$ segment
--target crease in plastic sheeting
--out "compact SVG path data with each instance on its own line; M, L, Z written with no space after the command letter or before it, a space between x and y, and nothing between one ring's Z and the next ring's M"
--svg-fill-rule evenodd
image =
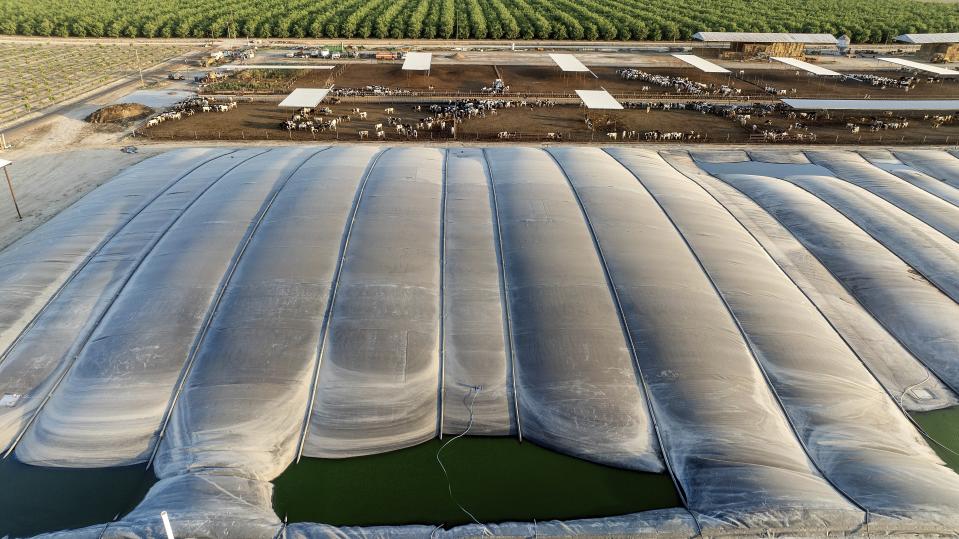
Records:
M201 349L154 465L160 478L202 469L230 469L261 480L273 480L294 460L305 411L309 406L310 383L333 278L343 237L364 172L379 148L334 147L304 166L277 198L236 270L234 284L225 291L221 308Z
M284 526L272 509L273 485L268 482L235 476L212 473L193 473L162 479L151 488L142 502L130 513L110 525L102 535L103 539L124 538L165 538L162 522L159 517L162 510L168 512L175 538L214 538L271 539L279 534Z
M167 191L188 173L170 181L169 169L190 166L199 161L201 165L224 155L227 151L191 149L172 151L149 158L124 170L112 180L93 191L2 251L0 258L0 295L5 299L0 305L0 365L23 332L30 327L46 306L98 250L157 197Z
M661 152L662 157L675 169L705 190L735 218L818 307L888 391L908 410L917 411L945 408L959 403L954 393L919 361L865 309L799 241L777 221L748 197L698 168L687 152ZM929 392L929 399L918 399L912 391L922 389Z
M174 531L183 530L197 537L239 537L245 539L272 539L276 537L291 539L460 539L471 537L619 537L658 539L690 539L700 536L691 515L685 509L675 508L648 511L618 516L569 520L549 520L529 522L507 522L478 525L470 524L445 529L436 525L368 526L364 527L344 526L339 527L320 523L295 523L280 527L264 518L258 523L244 523L228 518L226 523L203 525L201 520L189 515ZM159 517L149 521L149 512L143 511L145 518L130 521L126 518L117 523L92 526L83 529L40 535L35 539L128 539L146 537L163 538L162 528L158 527ZM161 503L151 502L153 512L160 510ZM764 530L754 530L757 536Z
M931 176L923 171L918 170L903 162L889 150L858 150L858 154L871 165L900 179L954 206L959 206L959 189L953 187L939 179ZM956 155L955 151L950 151L951 155Z
M0 407L0 444L6 451L21 436L47 398L66 375L80 350L85 344L148 251L201 195L238 165L214 158L190 170L177 185L177 192L158 197L111 238L93 258L43 310L32 330L23 334L0 367L0 394L14 393L26 395L12 408ZM265 150L241 152L249 159ZM82 200L94 206L100 205L97 198ZM152 210L153 205L162 205L164 210Z
M874 514L890 518L881 522L895 529L916 529L914 523L893 523L908 518L937 521L939 530L944 526L959 527L959 517L950 516L959 505L959 477L931 450L912 423L812 303L739 224L721 205L694 183L668 167L658 154L646 151L612 150L658 201L691 246L745 334L808 454L823 473L841 492L870 513L870 529L875 531ZM754 294L756 283L762 283L764 294ZM744 266L751 268L748 276L740 270ZM833 406L821 406L832 399Z
M804 153L790 149L754 149L746 151L750 161L766 163L787 164L818 164L808 158Z
M724 522L720 529L784 527L795 519L797 506L824 522L822 531L847 530L859 526L864 514L839 494L816 471L793 432L728 312L694 256L653 198L626 167L599 149L558 148L550 150L564 168L592 224L596 239L605 255L612 283L617 289L643 373L647 373L650 403L659 424L662 444L691 511L713 523ZM742 493L763 491L762 500L751 499ZM709 356L709 363L697 359Z
M771 178L726 174L719 178L760 205L796 237L870 313L920 361L954 391L959 387L959 366L953 359L959 355L959 306L941 291L910 270L909 266L819 199L794 185Z
M952 153L939 150L894 150L893 155L906 164L954 188L959 189L959 157Z
M297 444L295 463L299 462L302 457L308 438L316 396L318 389L323 356L329 335L329 327L347 250L355 223L358 209L371 175L380 159L389 149L387 148L378 152L368 161L351 202L346 226L342 230L339 247L336 257L336 264L334 268L319 336L318 344L314 351L308 398Z
M955 241L959 241L959 207L911 183L903 177L920 176L914 180L921 183L923 174L919 173L913 174L905 173L901 176L884 170L869 163L858 154L850 151L832 151L811 151L807 153L813 161L829 169L834 176L850 184L862 188L945 235ZM953 190L958 198L959 190Z
M686 539L698 536L692 517L686 510L677 508L649 511L612 517L567 520L549 520L530 522L506 522L495 524L469 524L445 529L434 526L415 526L340 527L311 523L298 523L288 526L285 531L287 539L403 539L407 538L458 539L489 536L498 537L623 537L669 539Z
M442 152L434 149L393 148L383 154L371 172L358 207L332 307L328 331L321 356L317 389L303 455L336 458L377 453L406 447L429 440L436 435L439 364L439 233Z
M504 272L515 357L515 382L523 437L549 448L599 463L635 470L663 471L663 465L636 371L603 270L585 222L571 190L553 161L541 151L520 148L487 150L486 155L496 195L496 210L501 228Z
M17 457L24 462L60 466L98 466L131 464L148 459L195 340L216 297L222 279L234 262L236 250L268 196L299 165L306 150L286 150L270 159L254 159L240 165L200 196L144 258L64 380L17 446ZM248 182L249 175L260 175L260 182Z
M203 345L213 322L218 313L224 295L233 282L237 269L267 216L277 199L293 178L300 173L305 166L319 154L331 148L327 147L317 150L301 161L282 179L276 183L247 228L235 251L228 268L218 283L215 297L206 311L202 327L192 343L185 363L174 387L174 391L163 417L155 440L152 444L152 452L147 462L147 468L151 467L167 429L172 414L177 404L183 388L192 371L199 348Z
M959 266L959 245L929 225L876 196L858 187L838 183L835 179L815 176L792 176L784 179L817 197L861 229L877 242L899 258L930 283L955 300L959 302L959 274L956 270Z
M448 149L446 165L446 181L443 278L443 375L442 386L443 433L460 434L467 428L471 415L473 419L470 435L509 435L517 432L513 404L512 383L505 317L503 313L499 265L488 173L481 149Z

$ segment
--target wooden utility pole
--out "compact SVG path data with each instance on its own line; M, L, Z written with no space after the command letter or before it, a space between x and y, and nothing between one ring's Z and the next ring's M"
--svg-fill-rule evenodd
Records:
M22 221L22 215L19 208L12 185L12 181L7 168L11 163L10 161L0 160L0 168L4 168L3 169L8 187L17 215L18 221Z
M145 85L142 68L140 62L140 60L137 48L134 45L134 49L136 60L137 68L139 72L140 81L141 83L141 87L145 87Z

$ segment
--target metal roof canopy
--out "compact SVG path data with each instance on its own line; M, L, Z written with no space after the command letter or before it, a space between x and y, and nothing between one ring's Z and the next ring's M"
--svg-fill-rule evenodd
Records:
M0 160L0 168L2 168L12 164L12 161L1 159Z
M331 89L323 89L297 88L287 96L284 100L279 103L278 107L301 108L312 108L317 106L327 95Z
M788 98L781 101L794 109L815 110L880 110L889 111L893 110L906 111L959 111L959 99L936 100L880 99L796 99Z
M832 76L841 76L840 73L803 61L794 58L784 57L770 57L770 59L798 68L817 75Z
M588 109L605 110L621 110L624 108L607 90L575 90L576 93Z
M307 65L287 65L257 64L242 64L238 65L229 65L219 66L218 69L231 70L264 69L306 70L332 70L336 66L328 65L319 66Z
M591 70L581 63L581 61L571 54L559 54L551 53L549 55L554 62L559 66L562 71L567 72L591 72Z
M432 53L412 52L408 52L402 66L402 70L417 71L429 71L431 66Z
M693 35L694 39L706 42L756 43L796 43L837 45L837 38L831 34L795 33L766 33L744 32L699 32Z
M959 75L959 71L949 69L904 59L896 58L880 57L879 60L904 66L919 70L941 75L950 75L954 76Z
M731 73L728 69L722 67L697 56L689 54L672 54L672 56L682 61L695 67L704 72L711 73Z
M905 34L895 37L894 40L906 43L919 44L948 43L959 43L959 33L925 33L923 34Z

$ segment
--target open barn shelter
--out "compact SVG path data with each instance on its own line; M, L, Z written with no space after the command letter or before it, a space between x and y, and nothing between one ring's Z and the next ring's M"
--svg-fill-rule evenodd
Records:
M595 78L599 77L594 73L575 56L571 54L556 54L552 53L548 55L560 69L563 75L564 80L568 77L572 77L578 80L584 80L588 74Z
M921 45L916 55L919 59L934 62L952 62L959 61L959 32L947 33L904 34L894 38L898 42Z
M406 54L401 70L409 76L412 73L419 72L423 72L427 78L430 76L432 57L432 53L414 52L410 52Z
M313 108L319 105L327 96L331 89L329 88L318 89L312 88L297 88L281 101L278 106L282 108L295 108L299 109L306 108Z
M720 58L730 60L747 60L775 57L803 58L806 45L829 46L837 46L837 40L834 35L822 33L768 33L746 32L699 32L693 35L694 39L701 41L708 45L719 45L728 44L728 46L720 51Z

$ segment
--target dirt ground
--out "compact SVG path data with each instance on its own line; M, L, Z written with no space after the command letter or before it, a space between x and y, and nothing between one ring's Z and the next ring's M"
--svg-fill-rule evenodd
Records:
M572 97L576 89L606 89L615 94L660 95L675 92L671 89L636 80L624 80L616 73L617 67L601 66L592 69L598 78L588 74L575 74L565 75L555 66L502 66L467 64L456 65L434 64L429 75L417 72L403 72L400 63L355 63L338 64L333 71L314 70L296 79L292 86L302 88L328 87L331 83L340 88L362 88L368 85L377 85L400 90L479 93L501 75L513 94L559 94ZM687 77L695 81L718 86L725 84L742 90L742 95L762 95L762 88L728 75L704 73L694 68L666 68L650 67L641 69L647 73ZM641 91L642 86L650 86L650 91Z
M706 73L696 68L691 67L685 68L674 68L646 67L637 69L651 74L687 78L693 81L709 85L719 86L726 85L734 88L738 88L742 91L742 95L756 95L761 89L751 83L740 80L731 74ZM671 88L666 88L637 80L624 80L615 73L617 68L605 67L597 67L592 70L604 80L618 79L623 91L638 91L636 87L649 86L653 93L674 93Z
M694 111L629 109L607 113L589 113L595 127L592 132L585 125L586 109L572 105L559 105L550 107L500 109L496 114L464 121L457 126L457 140L500 142L497 133L511 132L510 140L550 142L547 133L556 133L564 142L611 142L606 133L627 131L696 132L704 138L703 142L729 143L746 142L761 142L751 128L752 123L758 124L760 130L783 130L798 120L777 112L763 118L754 118L745 126L731 119ZM142 134L153 141L225 140L320 141L332 140L359 141L359 131L364 130L375 136L375 124L385 124L386 140L397 141L411 140L397 134L387 123L387 116L401 117L404 123L414 123L431 114L427 111L416 111L413 104L394 104L395 112L389 115L384 112L385 104L359 105L368 115L367 119L342 123L336 132L288 131L281 126L290 113L271 104L240 104L235 110L224 113L202 113L176 121L169 121L152 128L141 130ZM791 132L814 133L818 143L843 144L954 144L959 142L959 121L932 128L930 120L924 119L922 114L911 114L909 127L902 129L869 131L870 116L848 114L834 115L828 118L821 116L816 120L802 120L809 129L793 128ZM449 131L435 130L418 132L418 140L446 140L451 138ZM332 106L333 116L347 115L356 104L347 103ZM845 125L848 121L862 126L856 135ZM888 122L894 118L875 116Z
M378 63L354 62L337 65L333 72L314 71L296 80L295 87L325 87L332 83L341 88L361 88L367 85L377 85L395 89L419 91L479 92L495 80L498 73L510 87L511 94L572 95L576 89L605 89L615 94L640 95L659 95L676 93L672 89L637 80L626 80L617 75L615 66L596 66L592 68L597 77L587 74L563 74L556 66L526 65L434 64L430 74L403 72L400 63ZM691 67L641 67L642 71L653 74L684 77L694 81L717 86L727 85L740 89L742 96L772 97L763 90L767 86L788 91L789 97L844 98L959 98L959 79L942 79L933 83L923 77L914 89L907 91L892 87L885 89L856 81L810 75L803 71L775 68L748 68L729 75L705 73ZM896 79L906 73L892 69L868 73ZM646 93L640 89L645 86L650 88Z
M939 79L939 82L928 82L926 78L922 78L913 89L908 91L891 87L884 90L876 86L851 80L840 80L836 77L823 77L811 75L803 71L781 70L756 70L748 69L737 75L746 81L754 84L761 89L767 86L789 91L788 97L828 98L833 97L850 98L897 99L935 98L959 98L959 79ZM870 71L869 74L892 78L898 78L906 73L894 70ZM796 94L790 91L796 89Z
M497 77L494 67L490 65L433 65L428 76L423 72L403 72L401 63L351 63L338 65L333 74L333 84L338 87L361 88L367 85L378 85L393 88L420 90L439 90L469 92L480 92L483 87L491 86ZM297 85L303 83L305 88L310 83L318 82L315 75L297 81Z

